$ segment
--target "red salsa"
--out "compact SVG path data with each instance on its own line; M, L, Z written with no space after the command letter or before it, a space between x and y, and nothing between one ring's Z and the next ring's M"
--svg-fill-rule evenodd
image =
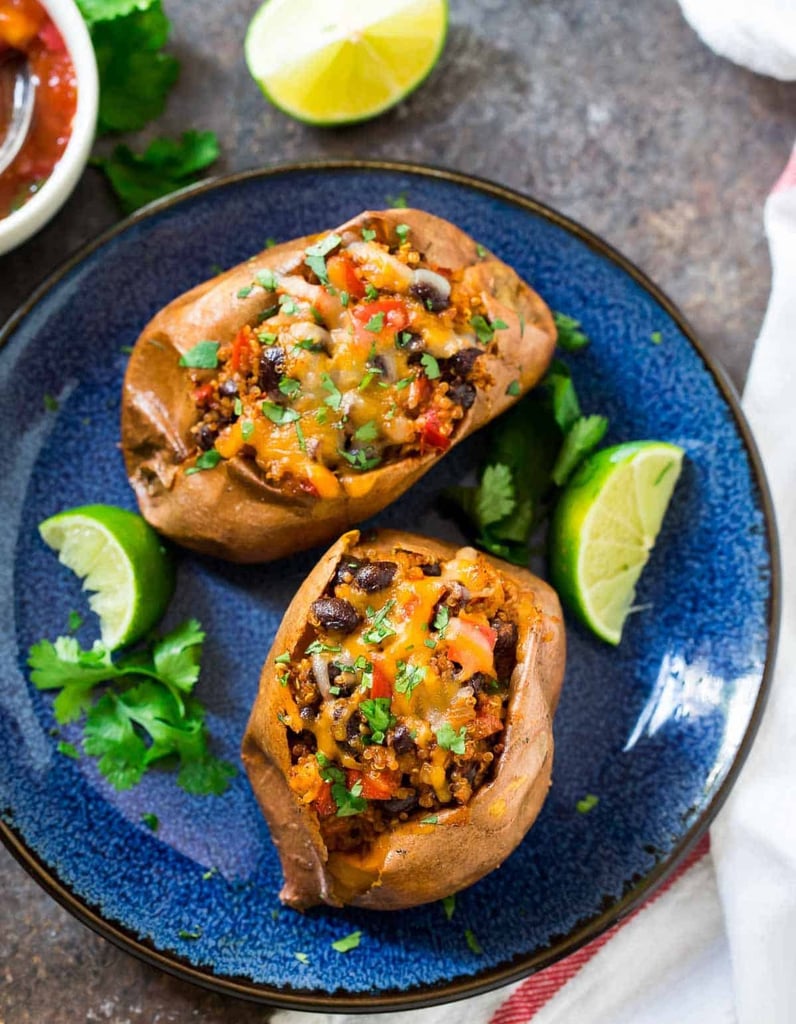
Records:
M74 67L58 30L42 6L35 0L0 0L0 139L5 136L10 118L13 83L8 75L3 74L2 61L9 48L26 53L36 86L35 106L30 132L17 157L0 177L0 217L6 216L24 204L46 181L64 152L71 133L77 98L76 79Z

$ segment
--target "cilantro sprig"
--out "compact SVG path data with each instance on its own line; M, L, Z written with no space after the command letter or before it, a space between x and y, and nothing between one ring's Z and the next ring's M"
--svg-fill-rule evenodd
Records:
M491 553L524 566L530 558L530 535L547 515L557 495L582 460L597 447L607 430L608 420L602 415L583 415L569 367L560 360L554 360L541 384L492 425L488 445L489 457L475 486L454 486L444 493L445 501L462 512L473 528L475 543Z
M125 654L114 661L109 650L98 640L90 650L83 649L74 637L60 636L53 643L45 638L29 648L30 681L40 690L58 690L52 708L59 725L84 719L82 747L86 753L97 758L99 770L117 790L125 790L136 784L153 764L170 760L178 765L177 783L189 793L200 795L224 793L235 770L232 765L215 757L209 750L204 707L191 695L199 677L202 646L205 636L198 621L192 618L147 646ZM106 687L97 697L97 687Z

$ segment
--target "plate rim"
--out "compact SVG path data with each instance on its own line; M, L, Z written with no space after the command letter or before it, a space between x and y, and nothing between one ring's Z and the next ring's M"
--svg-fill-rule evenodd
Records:
M0 816L0 840L31 877L71 915L128 954L171 975L220 994L285 1009L345 1013L361 1013L419 1009L475 996L526 978L567 957L630 915L670 878L706 832L736 782L755 739L772 684L781 621L781 559L774 507L761 457L737 393L725 369L705 349L682 311L642 269L594 231L537 199L483 177L430 164L381 159L314 159L277 163L208 178L151 202L88 240L45 277L0 328L0 353L21 323L70 271L107 243L135 225L196 196L252 180L294 173L356 170L401 173L450 182L502 200L553 223L620 268L658 302L697 353L731 412L749 461L753 481L759 493L770 565L766 656L757 696L745 731L726 776L709 803L668 856L636 882L611 907L582 922L553 946L471 975L461 975L440 984L423 984L406 991L393 989L377 994L342 992L319 994L314 989L281 989L239 977L216 974L211 967L197 967L174 951L164 952L123 925L106 919L89 901L78 896L26 843L13 827Z

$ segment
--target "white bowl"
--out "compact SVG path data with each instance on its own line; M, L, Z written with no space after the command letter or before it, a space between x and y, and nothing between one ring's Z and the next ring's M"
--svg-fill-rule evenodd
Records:
M76 72L77 88L77 104L70 138L65 150L50 176L41 188L22 207L0 220L0 255L9 251L30 237L52 218L72 192L87 162L95 133L99 91L96 61L88 29L73 0L39 0L62 35Z

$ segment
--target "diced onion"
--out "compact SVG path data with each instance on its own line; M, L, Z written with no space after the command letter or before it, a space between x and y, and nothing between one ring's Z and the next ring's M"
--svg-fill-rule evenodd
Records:
M311 657L312 670L318 687L324 699L327 700L331 698L329 672L327 663L320 653L314 653Z

